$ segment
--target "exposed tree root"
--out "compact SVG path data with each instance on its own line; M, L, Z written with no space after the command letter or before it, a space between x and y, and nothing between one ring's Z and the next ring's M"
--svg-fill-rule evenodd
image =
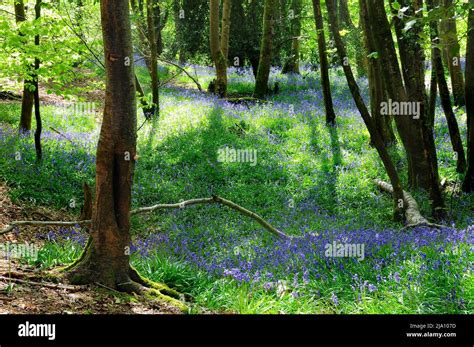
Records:
M255 220L268 231L280 238L288 238L290 237L276 228L257 214L229 200L214 195L210 198L202 198L194 199L172 204L159 204L147 207L140 208L130 211L130 215L134 215L138 214L151 212L160 209L180 209L188 206L200 204L209 204L218 203L238 211L238 212ZM87 220L73 221L13 221L4 229L0 231L0 235L10 232L16 227L25 225L48 226L52 225L55 226L65 226L86 225L91 223L90 219Z
M405 207L405 216L407 225L401 230L422 226L425 226L435 228L445 228L445 226L440 225L431 223L425 218L421 214L417 203L415 199L410 194L403 190L403 196ZM393 194L393 190L392 185L379 179L375 179L374 181L377 186L382 190L391 194Z

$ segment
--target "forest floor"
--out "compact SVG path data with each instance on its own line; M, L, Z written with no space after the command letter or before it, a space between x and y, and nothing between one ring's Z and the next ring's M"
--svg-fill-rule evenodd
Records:
M0 256L0 314L180 314L179 310L164 303L117 293L104 288L87 286L71 290L69 286L38 280L44 273L16 259L8 259ZM25 219L29 216L54 216L57 221L66 214L44 208L28 208L24 209L12 203L7 193L7 186L0 181L0 230L13 220ZM35 237L36 232L34 227L25 227L21 233L11 233L4 235L0 235L0 243L4 244L11 243L32 244L39 248L44 244Z
M280 93L261 103L229 102L196 90L195 85L184 76L160 91L160 117L154 122L145 122L142 113L138 112L138 160L135 171L132 198L133 208L219 195L255 212L294 239L278 240L252 220L224 207L213 204L133 216L131 221L132 245L131 263L142 275L154 281L163 282L190 298L190 313L228 312L253 313L474 313L473 243L474 197L459 190L461 176L456 173L446 120L438 104L436 117L435 136L441 178L447 182L444 193L447 209L446 220L436 222L447 226L441 230L424 227L401 231L403 224L392 220L392 199L375 186L373 179L388 179L357 111L341 71L333 69L331 81L338 126L330 129L325 126L321 87L318 72L305 68L303 76L284 75L272 68L271 85L279 81ZM0 229L12 220L77 220L82 202L82 186L85 181L93 187L95 174L95 152L100 127L101 95L94 89L81 101L98 103L93 114L67 107L72 104L61 99L48 101L42 106L43 132L43 161L36 161L32 136L19 136L16 129L21 105L18 101L0 103L0 218ZM32 312L115 313L167 313L173 310L100 288L91 288L76 292L19 284L8 288L8 281L2 280L0 311L16 313ZM32 271L46 271L73 262L83 249L88 235L79 227L24 227L0 238L0 242L33 243L39 248L37 259L26 258L13 265L26 276ZM229 68L229 96L252 95L254 80L250 71ZM326 247L334 243L364 246L363 257L336 257L325 254ZM392 154L406 188L406 161L399 141ZM227 148L254 153L253 161L218 157ZM426 192L411 190L424 216L429 218L430 206ZM197 66L195 72L204 88L213 77L212 69ZM461 108L457 115L463 140L466 132L466 117ZM150 83L147 70L136 69L144 88ZM359 81L363 94L367 96L367 80L362 77ZM161 67L161 80L165 80L173 73Z

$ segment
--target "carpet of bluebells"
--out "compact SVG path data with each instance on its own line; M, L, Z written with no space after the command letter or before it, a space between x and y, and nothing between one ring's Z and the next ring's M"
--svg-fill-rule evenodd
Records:
M213 205L192 207L132 218L132 261L138 270L152 279L165 282L192 297L197 312L203 309L249 313L435 313L474 312L473 247L474 199L466 194L451 192L447 197L448 213L442 230L421 227L403 232L392 219L392 199L377 190L372 179L387 178L374 150L370 147L368 136L340 71L332 72L334 102L339 126L331 131L325 127L322 97L318 73L305 66L302 76L283 76L278 69L272 69L271 84L279 81L281 92L266 103L230 103L189 88L193 86L183 77L178 86L162 90L160 120L143 125L138 134L138 151L140 156L134 177L133 206L145 206L160 202L173 202L218 194L258 213L293 238L279 241L253 221L225 208ZM86 115L54 116L54 105L44 106L43 164L35 164L33 138L18 135L15 128L19 105L0 103L0 176L8 185L14 202L42 205L77 213L81 204L82 181L93 183L95 154L99 125L94 118ZM79 227L68 229L41 230L36 237L44 243L36 264L44 268L70 262L79 255L87 236ZM438 108L435 132L441 176L458 183L446 122ZM258 150L258 163L254 168L245 163L218 163L217 150L225 146ZM333 242L365 245L365 256L363 260L325 256L325 246ZM238 96L250 93L255 79L248 70L230 69L229 92ZM204 86L212 79L213 69L200 66L189 66ZM424 192L413 192L424 214L429 212L428 200ZM465 115L458 116L463 137L466 131ZM360 78L361 89L366 93L367 81ZM399 159L400 172L405 172L403 159ZM147 75L138 69L145 81ZM139 114L139 126L144 121Z

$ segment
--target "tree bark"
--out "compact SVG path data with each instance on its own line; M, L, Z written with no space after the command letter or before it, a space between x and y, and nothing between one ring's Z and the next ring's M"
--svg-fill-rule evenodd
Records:
M387 150L384 145L381 137L365 104L354 76L350 65L344 63L347 56L343 41L340 34L336 13L335 3L330 0L326 0L326 4L331 32L335 41L338 55L346 77L347 82L356 105L370 134L371 140L375 147L380 157L391 182L393 188L394 210L394 215L396 219L401 218L401 215L405 212L404 197L403 191L398 174Z
M293 0L292 5L293 17L291 23L291 28L292 42L290 56L286 62L281 72L285 74L289 73L300 74L299 66L300 50L301 23L302 7L302 0Z
M363 41L360 32L360 23L358 28L355 26L351 18L347 0L333 0L337 2L337 8L339 24L341 29L345 29L349 31L348 35L343 37L343 41L345 42L346 46L350 43L355 49L354 53L356 62L357 74L360 76L365 76L367 72L366 64L367 62L363 54L363 50L357 48L360 46L360 42Z
M153 0L146 0L147 12L147 25L148 41L150 49L150 70L152 95L153 109L154 113L153 116L159 116L159 86L158 67L158 63L157 59L158 57L156 36L155 19L155 13L153 7Z
M445 77L445 73L442 60L442 53L439 47L439 35L437 26L435 21L430 22L431 38L433 45L433 52L434 68L436 72L436 78L442 107L445 114L453 150L456 154L457 160L457 173L464 173L466 169L466 159L457 121L451 104L450 94L447 82ZM435 4L433 0L427 0L428 8L433 9Z
M96 157L96 189L90 237L89 241L79 261L70 269L68 274L71 281L77 284L85 284L99 282L112 288L122 290L128 290L136 274L129 265L130 229L130 215L132 179L136 154L136 112L133 55L128 0L101 0L101 16L106 68L106 90L104 114Z
M331 125L336 125L336 116L334 111L332 98L330 85L329 72L329 67L326 50L326 43L325 39L323 18L321 9L320 0L313 0L313 9L317 33L318 43L318 51L320 64L321 80L326 116L326 124Z
M432 204L432 214L437 217L441 217L443 212L444 204L439 183L438 169L433 134L428 125L429 121L427 115L426 103L427 99L424 82L424 54L419 39L418 33L423 27L418 21L411 30L404 32L405 21L394 15L394 24L398 42L402 72L399 65L392 34L383 2L375 0L366 0L367 8L371 21L374 40L383 65L382 71L388 96L391 100L400 104L405 103L419 106L418 118L411 115L395 115L395 122L407 156L409 184L413 188L423 188L429 191ZM421 17L422 13L420 8L399 0L400 5L408 7L407 15Z
M222 18L222 22L221 27L222 27L221 38L220 44L222 52L226 62L228 61L229 41L231 22L231 6L232 8L231 0L223 0Z
M40 62L39 58L35 57L34 66L34 71L35 71L33 79L34 81L34 102L35 112L36 128L34 136L35 142L36 157L38 161L42 161L41 131L42 133L42 123L40 111L39 86L39 77L37 72L40 66ZM41 16L41 12L42 0L36 0L35 7L35 20L38 20ZM37 34L34 39L35 46L40 46L40 36Z
M445 9L445 14L447 18L443 18L439 24L441 43L443 47L443 55L445 63L448 68L451 79L451 83L454 100L454 104L458 106L465 106L464 87L464 80L461 67L460 46L458 42L456 20L454 10L456 5L453 4L453 0L442 0L442 5Z
M468 17L468 34L466 48L465 88L466 103L467 119L467 134L468 168L463 183L463 191L468 192L474 192L474 9L470 9ZM474 0L470 0L470 4L474 4Z
M393 118L389 115L382 115L380 106L387 98L382 71L381 59L377 55L376 57L377 51L367 10L365 1L360 1L360 26L363 30L363 35L367 58L367 73L369 85L369 89L371 112L376 127L379 131L385 146L388 147L395 143L396 141L392 125Z
M32 113L34 100L34 92L31 90L34 85L34 81L30 79L25 78L23 85L23 91L21 113L19 127L20 132L27 132L31 130ZM22 0L13 0L15 13L16 23L20 23L26 20L26 15L24 1ZM23 37L24 35L19 31L19 35Z
M274 12L277 5L277 0L265 0L263 26L263 31L260 49L260 55L254 92L254 97L259 98L263 98L268 92L268 82L270 73L272 54L273 46L274 26L275 16Z
M210 45L212 58L216 69L216 77L215 84L213 92L222 98L226 97L227 93L227 65L226 60L223 54L219 39L219 0L210 0Z

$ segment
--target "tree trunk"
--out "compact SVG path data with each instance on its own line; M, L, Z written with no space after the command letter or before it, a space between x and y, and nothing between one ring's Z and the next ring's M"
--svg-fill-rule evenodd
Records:
M401 105L406 104L418 107L418 115L411 114L395 115L395 122L407 155L409 184L413 188L423 188L429 191L433 215L441 217L444 205L440 188L436 152L432 130L428 127L427 110L425 106L427 101L424 82L424 55L422 47L418 41L418 33L422 28L418 21L410 31L404 32L405 21L394 15L395 30L397 35L403 74L401 73L396 50L383 2L376 0L366 0L374 40L383 66L382 72L389 99ZM408 11L407 16L423 16L419 8L407 5ZM403 7L406 3L398 1Z
M437 92L437 84L434 53L434 48L432 48L431 51L431 74L430 83L429 100L428 115L429 123L431 128L434 128L435 114L436 110Z
M232 8L231 0L223 0L222 19L222 23L221 28L222 26L221 39L220 44L222 52L226 62L228 61L229 41L230 30L231 24L231 6Z
M263 98L268 92L268 83L270 72L272 55L273 45L274 18L275 16L274 12L277 5L277 0L265 0L263 26L263 31L260 49L260 55L254 92L254 97L259 98Z
M146 0L147 10L147 25L148 41L150 49L150 70L152 94L153 109L154 113L153 116L159 116L159 88L158 65L157 59L158 57L156 35L156 30L155 26L154 17L153 0Z
M443 47L443 55L446 66L447 65L451 79L452 90L454 99L454 104L458 106L465 106L464 89L464 80L461 67L460 46L458 42L455 14L455 5L453 4L453 0L442 0L442 5L445 9L447 18L443 19L439 24L441 43Z
M436 72L436 78L442 107L445 114L453 150L456 154L457 160L457 173L464 173L466 169L466 163L464 150L457 121L451 104L450 94L447 82L445 77L445 73L442 60L442 53L439 47L439 38L438 29L435 21L430 22L431 36L433 46L433 52L434 68ZM427 0L428 8L433 10L434 4L433 0Z
M335 43L338 55L346 77L347 82L357 107L369 132L372 141L380 157L391 182L393 188L394 208L396 220L400 218L405 209L404 202L404 196L403 191L398 174L386 148L383 143L379 132L375 125L362 97L350 65L344 63L347 54L340 33L336 13L335 3L330 0L326 0L326 4L328 13L330 27Z
M338 9L337 7L338 13L338 17L339 23L341 28L355 28L355 26L351 19L350 14L350 12L348 6L348 1L346 0L337 0L338 2Z
M22 103L20 121L19 128L20 132L27 132L31 130L32 113L34 98L34 92L31 90L34 85L34 81L30 79L25 79L23 89ZM14 0L14 6L16 22L18 23L22 22L26 20L25 6L23 0ZM20 36L24 36L20 31L19 33Z
M210 45L212 58L216 69L216 79L214 88L213 92L223 98L226 97L227 91L227 67L226 60L224 56L220 45L219 38L219 0L210 0Z
M358 49L362 40L360 32L360 23L358 28L355 26L351 18L347 0L333 0L337 2L337 10L340 29L348 30L348 35L343 37L343 41L345 42L346 46L350 43L352 45L356 48L354 53L356 61L357 74L360 76L365 76L367 72L366 64L367 62L363 54L363 50Z
M128 4L128 0L101 0L101 16L106 68L106 90L104 116L96 155L96 190L91 229L90 239L80 259L69 271L69 277L73 283L84 284L99 282L114 289L127 290L132 282L134 273L129 264L130 230L130 215L132 179L136 154L136 113L133 54Z
M282 70L283 74L289 73L300 74L299 66L300 50L301 23L302 7L302 0L293 0L292 3L293 16L291 24L291 28L292 42L290 56L286 62Z
M318 40L318 49L320 65L321 79L326 116L326 124L331 125L336 125L336 118L333 106L330 84L329 73L329 67L326 50L326 43L325 39L323 18L321 9L320 0L313 0L313 9Z
M379 131L383 142L386 147L391 146L396 141L392 125L392 116L388 115L382 115L380 105L387 99L386 94L386 90L382 73L382 67L381 62L378 56L376 56L377 52L373 36L371 25L366 6L365 1L360 1L360 26L363 30L364 42L366 51L367 59L367 73L368 77L371 112L376 127Z
M39 77L37 72L39 68L40 64L40 60L35 56L34 69L35 71L33 79L34 81L34 100L35 112L36 128L34 136L35 142L36 157L38 161L41 161L42 157L41 134L42 130L42 123L40 111L39 86ZM35 7L35 20L38 20L41 16L41 12L42 0L36 0ZM34 39L35 46L40 46L40 36L37 34Z
M467 117L467 129L468 127L467 135L468 167L463 184L463 191L468 192L474 192L474 9L469 10L468 23L468 34L466 48L465 86L466 105ZM470 0L470 4L474 4L474 0Z

